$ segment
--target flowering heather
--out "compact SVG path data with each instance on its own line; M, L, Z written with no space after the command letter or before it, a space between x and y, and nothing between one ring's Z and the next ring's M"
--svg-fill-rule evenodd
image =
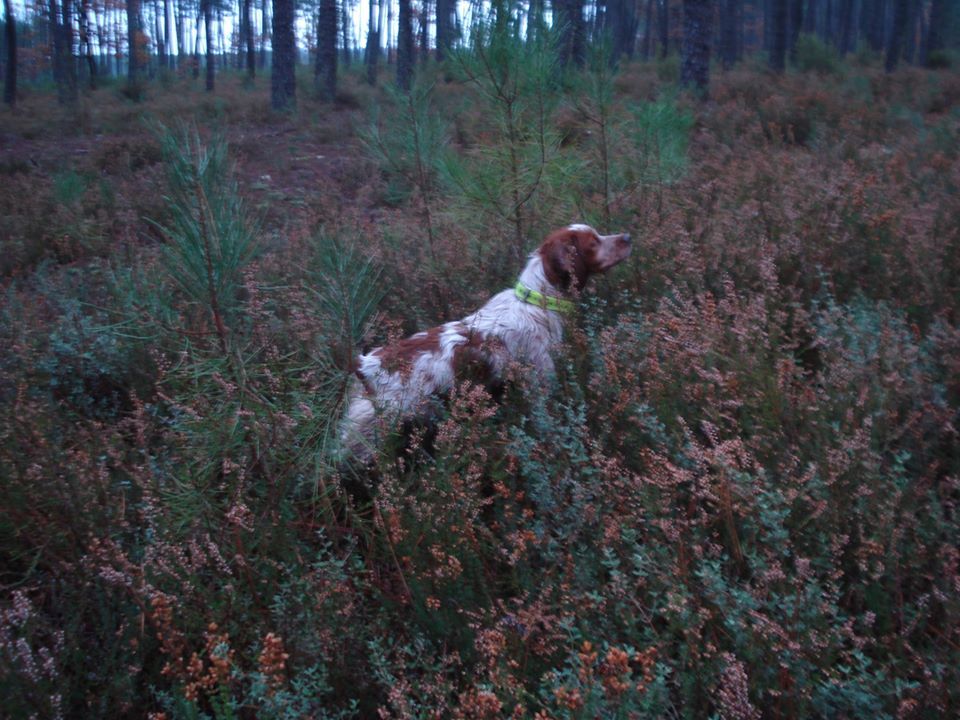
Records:
M660 80L656 66L629 65L613 76L516 78L523 112L501 128L486 76L449 74L415 96L431 104L428 158L409 153L419 130L383 121L425 123L422 107L396 111L399 95L346 83L358 109L307 109L277 130L263 113L265 90L231 91L218 135L174 90L150 101L158 117L191 116L199 128L184 145L131 129L110 137L132 160L118 165L99 151L48 157L56 128L38 129L32 146L42 164L0 183L0 225L12 239L2 264L0 387L0 702L9 717L226 718L929 718L960 714L960 116L960 80L950 70L883 72L870 66L773 77L742 66L713 78L711 101L701 104ZM531 250L542 230L575 220L630 229L637 245L632 257L582 296L549 382L516 371L498 397L468 381L455 386L430 424L394 428L374 468L354 468L331 453L353 353L465 313L515 278L519 242ZM129 108L107 104L99 131L123 127Z

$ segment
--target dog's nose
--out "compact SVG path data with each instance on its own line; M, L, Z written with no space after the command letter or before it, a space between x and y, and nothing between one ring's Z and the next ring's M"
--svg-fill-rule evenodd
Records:
M632 239L629 233L624 233L621 237L622 242L623 242L627 244L631 244L632 240Z

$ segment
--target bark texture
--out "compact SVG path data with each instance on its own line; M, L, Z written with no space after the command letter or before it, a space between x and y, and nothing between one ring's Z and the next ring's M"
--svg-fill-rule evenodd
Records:
M683 40L681 64L681 81L683 85L695 87L705 94L708 90L713 14L713 0L683 0Z
M296 52L294 29L294 0L273 0L273 20L272 24L273 58L271 73L271 105L276 110L288 110L296 105L296 93L295 74Z

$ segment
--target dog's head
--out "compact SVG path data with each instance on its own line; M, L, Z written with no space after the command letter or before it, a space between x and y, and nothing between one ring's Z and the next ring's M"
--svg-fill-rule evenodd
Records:
M632 249L632 240L628 233L601 235L592 227L580 224L574 224L551 232L538 251L542 258L547 279L553 285L562 290L582 290L591 275L604 272L628 257Z

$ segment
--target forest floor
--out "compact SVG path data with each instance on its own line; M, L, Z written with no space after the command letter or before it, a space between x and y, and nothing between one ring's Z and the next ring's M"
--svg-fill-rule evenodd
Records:
M715 76L706 101L677 88L678 62L631 63L612 76L604 59L583 72L554 73L544 50L504 44L489 78L482 63L429 71L412 98L363 82L356 68L344 75L336 104L320 104L304 76L295 112L271 112L268 79L221 74L213 94L189 76L152 81L136 103L112 83L61 109L52 88L27 88L15 110L0 109L0 627L0 706L18 717L282 718L893 717L955 717L960 702L960 72L904 68L889 76L867 55L841 61L817 46L803 69L776 76L754 60ZM549 383L511 381L504 402L466 381L450 392L434 430L393 434L375 466L350 475L329 453L350 358L357 350L464 314L513 281L523 259L549 230L572 221L634 234L635 253L581 296ZM215 164L219 136L228 143L226 167Z

